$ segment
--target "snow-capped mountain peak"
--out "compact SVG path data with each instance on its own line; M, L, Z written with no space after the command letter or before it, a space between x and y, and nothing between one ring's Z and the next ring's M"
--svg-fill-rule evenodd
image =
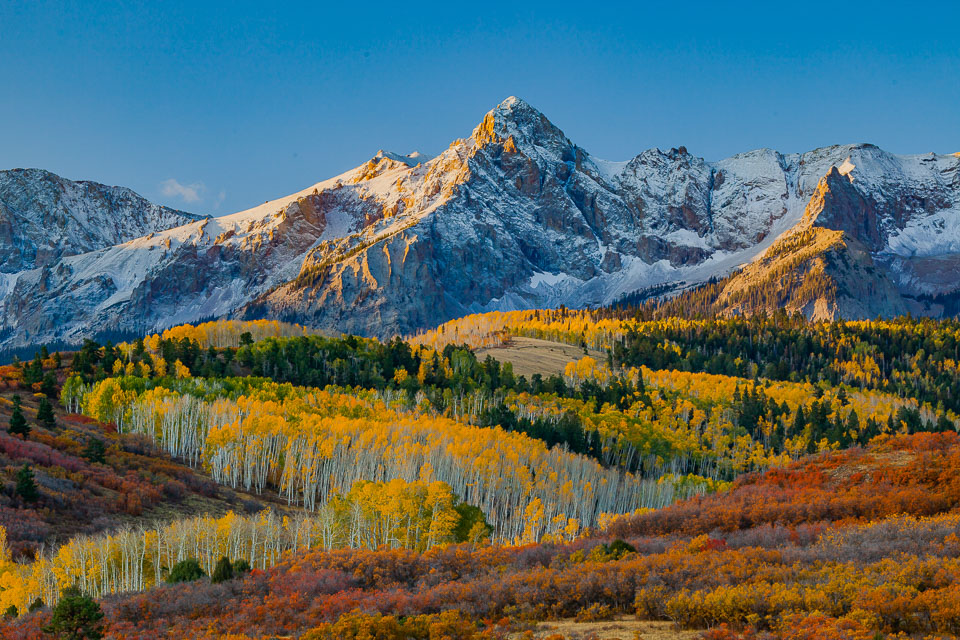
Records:
M407 165L409 167L414 167L419 164L427 162L431 160L433 156L428 156L417 151L407 154L398 154L380 149L371 161L376 162L384 158Z
M554 152L562 152L573 146L561 130L557 127L542 113L518 97L510 97L486 114L481 123L474 129L472 137L480 147L490 143L503 144L508 152L519 146L530 152L536 147Z

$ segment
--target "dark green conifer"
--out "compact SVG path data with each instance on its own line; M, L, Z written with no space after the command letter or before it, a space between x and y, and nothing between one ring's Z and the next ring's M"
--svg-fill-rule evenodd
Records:
M103 637L103 620L104 615L98 603L88 596L82 594L78 587L69 587L63 591L59 600L53 610L49 624L42 628L44 632L65 640L98 640Z
M106 462L105 456L106 452L106 447L104 441L96 437L91 437L84 448L83 457L92 463L100 463L102 464Z
M41 398L37 413L37 421L39 425L47 429L53 429L56 425L56 423L52 405L47 398Z
M12 411L8 429L11 434L18 434L26 438L30 431L30 428L23 414L21 406L21 399L19 395L14 395L12 399L13 403Z
M192 557L176 563L171 569L166 579L167 583L191 582L203 578L205 574L198 561Z
M233 566L229 558L224 555L218 562L211 576L211 583L221 583L233 579L235 575Z
M30 466L25 464L18 472L16 478L16 484L15 491L25 502L32 503L38 500L40 495L34 479L34 475Z

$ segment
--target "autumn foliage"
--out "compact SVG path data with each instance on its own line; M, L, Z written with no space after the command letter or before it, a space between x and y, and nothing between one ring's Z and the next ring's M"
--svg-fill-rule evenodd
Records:
M666 622L711 640L950 638L960 635L960 441L957 431L958 326L953 321L810 323L796 317L667 319L646 308L573 312L564 309L470 316L406 342L310 335L300 326L225 321L182 327L116 347L87 342L64 368L48 357L0 370L0 419L11 410L10 393L23 392L29 434L0 432L0 457L7 480L0 513L0 638L41 638L62 588L72 585L101 601L107 637L247 639L273 637L440 640L521 637L541 621L565 618L598 626L621 615ZM481 361L464 345L487 346L520 335L559 340L602 351L570 363L560 376L523 378L492 358ZM30 467L40 494L36 505L18 496L13 479ZM40 401L60 388L60 411L51 420ZM195 566L186 582L167 584L172 566ZM220 492L241 492L245 499L225 505Z
M731 532L765 525L792 526L815 522L867 521L900 514L922 517L950 511L960 503L960 436L954 432L877 438L870 446L807 457L789 467L740 476L729 492L694 497L686 501L640 515L614 519L605 533L622 537L674 533L696 535L718 531Z
M206 579L175 587L159 587L142 594L108 598L103 601L110 638L149 638L156 628L165 628L170 637L213 638L225 633L251 638L277 634L322 638L381 629L387 639L409 628L413 638L435 623L453 638L494 633L504 618L518 623L559 617L602 618L614 614L669 620L684 628L710 628L705 638L873 638L877 634L952 637L960 631L960 514L955 512L959 445L956 436L920 434L880 440L861 451L820 454L779 470L742 479L726 496L690 500L665 511L689 514L705 503L710 514L747 502L756 490L767 491L787 518L768 517L692 535L710 527L711 516L691 526L672 527L654 513L628 520L627 545L611 542L615 524L598 538L584 538L571 543L504 546L445 545L420 553L405 549L349 549L307 552L282 558L274 567L216 585ZM821 512L798 513L806 492L839 490L852 500L859 493L871 510L858 518L824 519ZM32 638L49 615L41 611L0 626L5 638ZM886 488L904 486L918 499L913 506L901 496L883 499Z

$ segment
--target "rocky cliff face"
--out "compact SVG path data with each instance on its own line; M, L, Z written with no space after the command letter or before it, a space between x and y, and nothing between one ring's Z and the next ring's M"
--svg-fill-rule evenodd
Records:
M804 273L824 273L833 283L877 273L873 289L848 288L852 299L870 292L889 298L884 314L915 307L910 297L951 294L960 246L960 158L949 156L895 156L870 145L837 146L794 155L761 149L711 163L680 149L646 151L624 163L595 159L527 103L512 97L487 114L468 138L457 140L437 157L380 153L360 167L295 194L231 216L195 222L78 255L25 263L0 296L4 310L0 338L9 345L84 336L92 327L147 331L203 317L236 315L287 319L331 330L380 335L411 332L474 311L565 305L573 307L608 303L625 293L664 282L695 283L752 262L727 298L731 312L749 311L757 302L749 287L794 264L793 276L778 274L780 285L800 292ZM810 303L808 292L796 298L797 307L812 315L868 315L875 311L826 300ZM842 273L833 268L846 260L850 269Z

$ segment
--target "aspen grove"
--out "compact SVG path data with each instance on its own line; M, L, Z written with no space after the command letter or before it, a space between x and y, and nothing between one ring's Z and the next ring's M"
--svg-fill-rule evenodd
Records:
M675 483L641 478L558 448L549 448L541 441L496 427L482 428L439 416L393 408L373 393L310 389L247 378L248 389L231 397L221 382L193 378L179 386L188 392L157 385L139 392L142 378L108 378L83 391L82 411L97 420L113 421L121 432L138 433L153 439L161 448L193 465L204 465L216 482L257 492L273 487L290 502L314 512L339 492L361 480L383 482L397 477L406 481L438 480L447 484L466 502L482 509L500 541L536 541L546 536L595 525L602 513L628 513L638 508L662 506L680 497ZM686 486L685 493L702 491L704 487Z

